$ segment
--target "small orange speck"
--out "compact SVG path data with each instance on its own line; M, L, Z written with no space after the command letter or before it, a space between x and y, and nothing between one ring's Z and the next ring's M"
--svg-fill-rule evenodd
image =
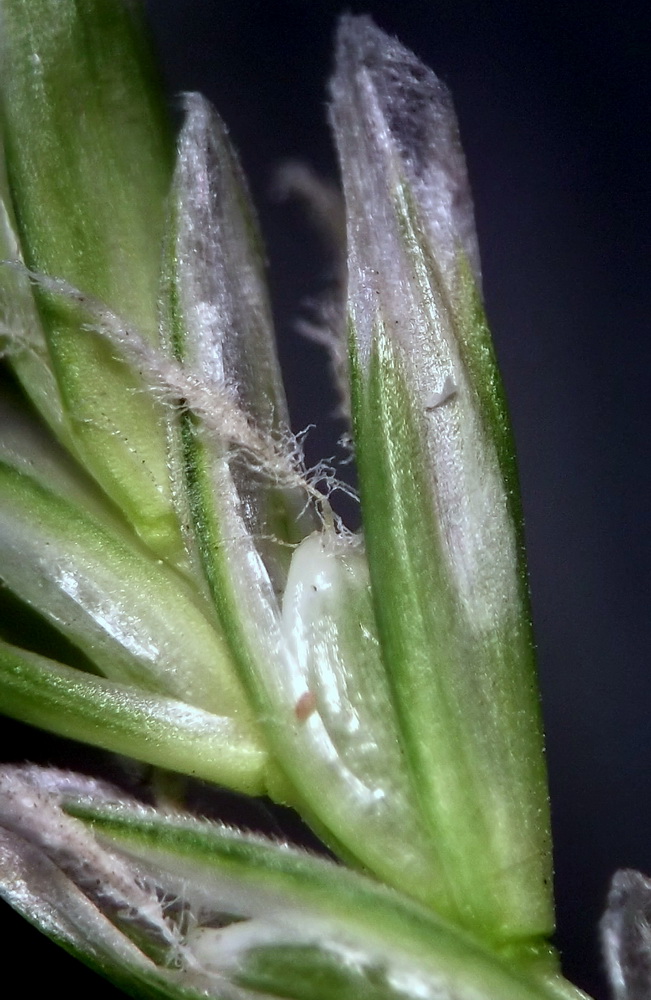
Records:
M317 704L316 695L310 691L305 691L296 702L294 711L297 719L302 722L306 720L316 709Z

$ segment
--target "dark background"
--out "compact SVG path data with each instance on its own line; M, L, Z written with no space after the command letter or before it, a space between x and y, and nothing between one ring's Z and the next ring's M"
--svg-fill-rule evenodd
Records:
M325 279L318 248L296 208L276 205L269 195L273 169L282 159L301 157L332 179L337 173L325 118L325 89L336 17L342 10L365 11L414 50L449 84L454 96L471 175L483 263L485 296L510 403L519 453L546 730L555 838L559 944L568 976L599 999L607 996L595 930L611 873L620 866L638 867L651 875L651 670L648 663L649 533L646 515L649 497L649 282L647 185L650 18L625 3L531 4L424 0L341 4L308 0L151 0L149 7L169 90L200 89L216 103L242 156L261 215L269 249L279 336L295 430L316 421L319 427L310 437L308 459L332 453L341 428L328 419L334 398L324 385L328 370L321 350L292 331L306 296L318 292ZM66 981L65 990L98 990L96 981L50 951L41 953L43 973Z

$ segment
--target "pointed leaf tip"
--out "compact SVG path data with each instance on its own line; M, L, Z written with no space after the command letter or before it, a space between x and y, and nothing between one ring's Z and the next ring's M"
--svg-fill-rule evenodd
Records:
M363 141L369 143L365 155L394 158L396 167L413 188L416 201L422 209L420 220L437 251L438 260L451 275L455 271L459 250L464 253L470 263L476 282L480 286L480 266L471 193L452 100L446 85L407 48L377 27L369 16L345 16L340 21L337 37L335 72L331 84L333 103L331 113L334 129L338 132L340 119L354 114Z

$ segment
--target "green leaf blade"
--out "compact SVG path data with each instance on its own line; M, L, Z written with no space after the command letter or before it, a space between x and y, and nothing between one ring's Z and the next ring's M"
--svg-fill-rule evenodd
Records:
M48 0L4 0L2 7L2 120L7 168L22 253L29 269L63 280L121 313L154 343L157 339L157 298L165 206L171 175L172 142L139 6L118 2L58 4ZM165 421L162 408L147 396L136 376L114 358L110 347L86 328L77 310L39 289L36 298L48 343L49 357L75 451L153 549L167 557L180 557L179 528L170 499ZM19 363L16 371L30 382L41 377ZM43 412L60 434L61 426L50 406ZM34 400L42 404L43 389L31 388Z
M285 947L299 947L306 977L333 976L330 980L351 990L353 982L378 1000L384 996L473 997L551 1000L555 995L554 986L509 966L477 940L397 892L339 866L295 850L184 817L160 821L152 812L135 812L127 806L96 803L87 800L68 804L73 814L93 823L98 838L157 871L169 885L184 884L187 899L200 910L210 905L251 920L250 931L235 939L232 952L225 943L214 957L223 971L233 962L239 981L258 986L276 976L277 996L302 997L297 977L290 968L284 984L279 960ZM265 925L270 924L272 940L265 940ZM349 965L357 957L356 970Z
M399 43L380 32L368 18L345 18L342 23L333 92L332 119L340 156L348 215L349 253L349 319L354 422L364 526L379 635L401 725L403 745L442 866L447 892L438 902L443 912L495 943L544 939L553 929L548 805L529 611L521 549L521 529L512 446L501 386L480 303L478 256L464 162L449 96L438 79Z
M222 714L239 715L243 720L251 717L226 644L202 612L200 601L187 583L126 533L115 534L82 507L54 492L7 461L0 461L0 550L2 554L2 579L16 594L55 625L91 659L106 676Z
M57 734L140 760L155 766L212 782L248 795L262 795L265 791L266 752L247 727L234 716L218 716L180 701L150 694L132 687L90 675L4 643L0 643L0 711L22 721Z

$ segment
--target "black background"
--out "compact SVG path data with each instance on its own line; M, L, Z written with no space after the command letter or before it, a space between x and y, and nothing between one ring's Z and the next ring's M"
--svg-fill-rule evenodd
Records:
M596 927L611 872L625 865L651 872L651 678L647 608L649 601L649 463L647 439L650 359L647 176L650 18L625 3L519 4L456 0L350 3L297 0L150 0L151 18L170 94L197 88L211 98L227 121L251 182L268 243L279 337L295 429L317 421L307 458L332 453L341 428L328 419L334 398L324 385L328 370L321 349L297 337L292 327L306 297L323 283L323 264L296 209L279 206L268 196L273 169L282 159L300 157L333 179L337 172L325 118L325 88L337 15L344 10L367 12L414 50L449 84L454 96L471 175L482 256L486 302L510 403L519 454L546 730L555 840L559 944L568 976L599 999L607 995L597 945ZM42 958L33 972L33 989L97 990L101 984L32 935L25 944ZM33 735L6 724L13 757L35 756ZM38 753L57 760L55 740Z

